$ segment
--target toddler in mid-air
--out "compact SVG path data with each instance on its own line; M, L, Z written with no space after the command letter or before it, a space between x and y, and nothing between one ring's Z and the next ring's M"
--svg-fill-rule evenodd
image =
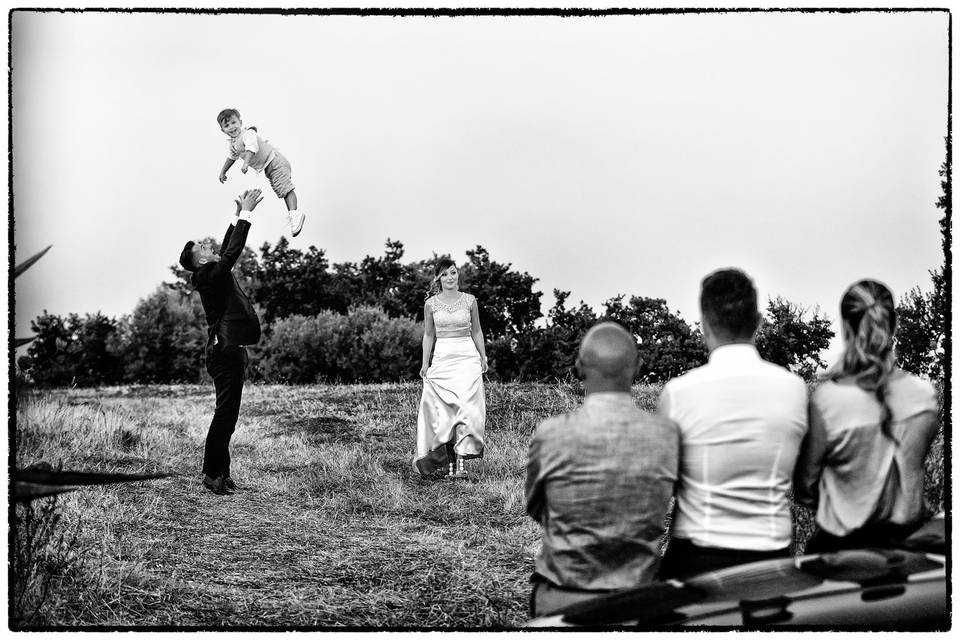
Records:
M291 166L287 159L273 146L266 140L260 137L255 127L244 127L239 113L236 109L228 108L218 113L217 120L222 130L229 138L228 157L221 170L219 177L221 184L227 180L226 173L239 158L243 161L241 170L244 174L251 167L258 172L264 172L277 196L284 199L287 207L291 234L294 238L301 232L305 218L304 213L297 210L297 199L291 177Z

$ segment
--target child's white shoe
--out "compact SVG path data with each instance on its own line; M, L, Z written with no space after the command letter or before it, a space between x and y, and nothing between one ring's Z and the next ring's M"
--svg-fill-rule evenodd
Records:
M296 237L302 229L305 219L305 214L297 210L289 210L288 215L289 224L291 231L291 236Z

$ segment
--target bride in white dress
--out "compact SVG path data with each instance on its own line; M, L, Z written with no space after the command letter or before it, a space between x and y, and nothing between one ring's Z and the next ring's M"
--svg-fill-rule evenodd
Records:
M417 448L413 465L422 476L429 476L439 471L456 479L468 479L464 465L465 459L482 457L484 446L485 402L482 376L488 369L476 300L471 294L459 291L459 273L453 260L443 259L438 262L434 280L434 294L425 301L424 312L423 360L420 374L424 381L417 425Z

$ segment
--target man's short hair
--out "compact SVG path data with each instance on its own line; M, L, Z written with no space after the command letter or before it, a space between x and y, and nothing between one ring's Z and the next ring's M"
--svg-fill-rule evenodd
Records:
M727 339L750 339L754 334L760 321L757 303L757 293L752 281L745 273L737 269L720 269L705 277L701 284L700 307L703 318L718 336Z
M194 259L193 249L196 241L190 240L184 246L179 259L179 264L187 271L192 272L196 270Z
M217 117L217 121L219 125L223 126L223 122L233 116L237 117L239 121L241 118L239 111L235 109L231 108L226 108L219 113Z

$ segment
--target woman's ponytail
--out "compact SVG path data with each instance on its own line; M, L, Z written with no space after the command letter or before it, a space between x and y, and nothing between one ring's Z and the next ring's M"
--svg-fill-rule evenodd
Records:
M896 360L893 346L896 327L896 313L892 294L886 286L874 280L861 280L850 287L845 293L841 302L841 315L846 334L846 344L840 361L826 374L826 378L835 380L842 377L852 376L859 388L874 394L882 406L881 431L885 436L900 444L891 430L892 414L886 399L886 385L896 365Z

